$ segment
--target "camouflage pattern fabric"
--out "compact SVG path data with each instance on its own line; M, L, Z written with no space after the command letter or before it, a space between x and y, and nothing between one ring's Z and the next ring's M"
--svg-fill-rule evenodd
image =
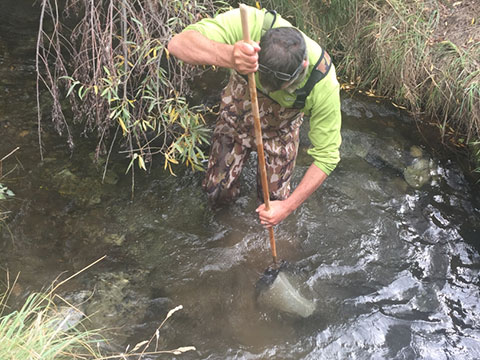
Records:
M236 73L232 73L229 81L223 92L219 115L212 139L210 154L206 175L202 185L211 204L216 205L228 203L237 198L240 192L238 180L243 166L252 151L256 151L256 145L254 129L254 123L247 80ZM290 190L290 182L297 156L299 141L299 129L303 119L303 114L297 109L291 109L285 108L261 93L257 92L266 163L267 177L269 181L270 199L275 200L282 200L288 197ZM257 168L257 192L259 200L263 199L260 174Z

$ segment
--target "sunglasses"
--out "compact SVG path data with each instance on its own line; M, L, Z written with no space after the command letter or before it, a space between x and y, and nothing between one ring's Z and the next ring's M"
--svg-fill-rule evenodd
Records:
M302 60L296 70L291 74L273 70L264 65L260 64L259 65L259 71L266 74L272 74L278 79L286 82L290 81L296 77L303 68L303 60Z
M272 74L278 79L282 81L288 82L295 78L303 67L303 60L299 67L295 70L293 74L288 74L283 72L277 71L275 71L261 64L259 64L259 71L266 74Z

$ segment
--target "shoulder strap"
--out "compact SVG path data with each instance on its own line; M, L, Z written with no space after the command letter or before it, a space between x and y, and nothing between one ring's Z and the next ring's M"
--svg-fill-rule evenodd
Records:
M305 85L301 88L296 90L295 93L297 97L293 106L295 108L302 109L305 105L306 99L315 85L317 83L325 77L328 73L332 64L331 59L327 52L322 48L322 52L320 57L313 69Z
M272 29L277 17L277 13L273 10L267 10L265 13L261 33L262 37L267 30Z

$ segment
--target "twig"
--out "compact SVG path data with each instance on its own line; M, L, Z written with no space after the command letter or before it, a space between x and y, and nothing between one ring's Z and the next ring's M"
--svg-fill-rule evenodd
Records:
M12 292L14 287L17 282L20 275L20 271L16 276L14 281L12 285L10 285L10 276L8 270L7 270L6 274L7 278L7 282L6 284L7 288L3 296L1 297L0 302L1 307L0 311L0 315L2 315L7 305L7 302Z
M107 153L107 158L105 163L104 170L102 178L102 182L103 182L105 178L108 165L111 153L112 153L113 146L115 143L118 132L118 131L120 127L118 124L110 147L108 154Z
M99 262L106 258L106 255L103 256L87 266L75 273L66 279L57 284L57 285L50 290L49 294L53 294L59 287L70 280Z
M37 131L40 155L40 159L43 161L42 137L41 132L42 131L41 122L42 117L40 103L40 88L39 90L40 76L39 62L40 54L40 45L43 33L42 28L43 30L43 24L46 5L45 5L47 0L43 0L42 2L40 18L39 23L39 29L37 38L36 51L36 57L35 62L37 78L36 79L36 92L37 114Z
M16 147L15 149L10 152L10 153L3 157L0 161L0 163L4 161L4 160L10 156L18 150L20 149L20 147Z
M3 169L2 165L4 160L6 159L18 150L19 150L20 147L17 147L8 154L1 159L0 162L0 178L3 178L2 173L3 175Z

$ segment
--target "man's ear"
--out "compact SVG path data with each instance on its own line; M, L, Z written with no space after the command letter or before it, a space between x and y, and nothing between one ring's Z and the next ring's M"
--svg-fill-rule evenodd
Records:
M308 59L304 59L302 64L303 68L306 68L307 67L309 63Z

